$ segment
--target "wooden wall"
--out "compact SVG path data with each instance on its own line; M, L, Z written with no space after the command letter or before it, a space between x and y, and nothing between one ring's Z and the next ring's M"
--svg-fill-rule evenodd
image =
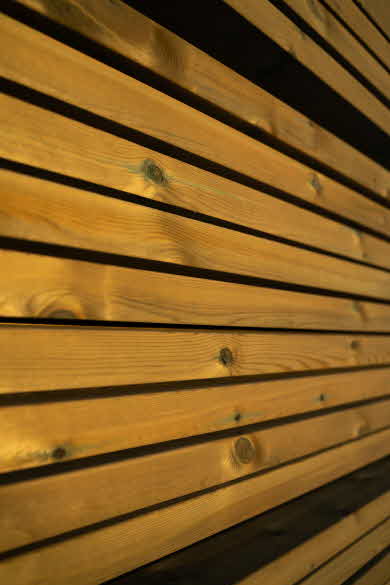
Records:
M0 222L0 366L0 582L6 585L142 585L146 584L209 585L386 585L390 577L390 146L389 10L376 1L233 0L194 3L106 0L7 0L0 18L1 125Z

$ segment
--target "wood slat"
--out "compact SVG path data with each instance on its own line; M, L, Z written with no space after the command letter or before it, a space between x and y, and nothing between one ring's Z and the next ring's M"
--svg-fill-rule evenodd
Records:
M390 276L388 272L300 249L287 245L193 220L155 209L86 192L12 173L4 173L0 178L0 234L17 237L132 256L152 260L164 261L196 268L216 270L267 279L380 298L390 299ZM387 250L387 263L390 263L390 245L383 242L378 251ZM375 243L370 249L376 252Z
M109 119L202 157L202 167L206 159L245 175L244 182L260 181L309 202L388 235L390 234L390 210L320 173L313 173L312 169L192 108L33 30L23 27L22 42L14 42L11 57L2 59L0 70L5 76ZM145 159L160 159L161 170L157 173L157 183L149 196L156 192L168 191L171 184L177 182L170 159L130 142L131 134L126 140L3 95L0 102L3 143L0 152L4 157L95 182L107 186L133 192L140 180L140 169L145 170ZM39 42L36 50L32 51L27 39L39 34ZM3 28L12 30L9 18L2 16ZM198 179L190 183L197 186L205 173L194 170ZM140 182L144 189L145 172ZM24 54L23 47L29 48ZM172 203L179 204L176 198Z
M239 581L240 585L258 585L269 582L275 585L283 585L296 583L325 562L332 562L332 556L335 560L342 549L352 550L360 538L364 538L382 522L386 519L389 513L390 505L390 492L387 492L330 527L274 561L243 579ZM320 570L313 575L318 577L318 583L322 583ZM375 585L368 581L367 585ZM359 557L355 560L359 563ZM360 566L364 564L363 560ZM347 548L352 545L351 549Z
M365 564L371 560L375 555L383 551L390 544L390 519L387 520L381 524L326 564L302 582L302 585L340 585L351 576Z
M389 44L382 35L356 5L353 0L326 0L327 5L336 12L336 13L353 31L376 55L389 69L390 67L390 53Z
M295 58L319 77L335 91L387 133L390 131L390 111L334 59L306 35L302 34L301 30L280 11L267 0L260 2L256 0L225 0L229 5L286 51L290 52Z
M353 580L353 585L385 585L390 574L390 553L382 558L365 572L362 576L358 577L354 582ZM390 503L389 508L390 510Z
M287 105L160 25L152 21L122 2L117 1L113 10L111 0L102 0L97 3L89 0L78 0L77 4L69 0L60 0L49 4L40 0L23 0L25 5L71 28L161 76L243 121L275 137L284 143L342 173L382 196L386 197L389 184L388 172L382 167ZM32 38L30 33L18 47L18 52ZM6 30L7 37L18 34L16 30Z
M347 61L362 75L380 92L389 100L390 95L390 78L388 73L366 50L332 14L319 0L310 0L310 3L303 0L283 0L287 5L306 22L323 38Z
M50 402L46 396L42 402L25 400L14 403L6 398L2 400L3 407L1 412L3 440L0 444L1 470L8 471L52 463L62 459L74 459L219 431L239 428L243 425L265 422L290 416L382 397L389 395L390 368L268 381L260 381L231 384L193 384L181 389L169 384L163 388L138 388L136 392L131 387L118 395L112 387L102 387L100 396L92 395L86 391L68 395L66 401ZM362 418L355 428L356 434L370 431L368 421Z
M364 426L364 433L378 430L390 425L390 400L323 416L226 438L210 440L202 443L125 460L0 486L0 494L3 510L0 520L0 551L8 550L107 519L125 514L185 495L221 484L322 450L361 436ZM289 439L294 435L294 443Z
M94 585L182 548L320 486L386 455L389 451L390 431L386 430L368 437L305 459L301 461L220 489L126 520L28 551L22 554L4 559L0 571L3 582L21 585L39 585L43 582L54 582L58 585Z
M76 388L153 383L277 373L325 370L331 368L390 364L390 336L376 335L292 333L222 330L92 327L74 327L28 326L24 327L1 325L0 336L2 343L0 393L54 390ZM230 352L225 362L221 350Z
M0 267L8 277L2 284L2 296L0 300L0 317L64 318L132 322L228 326L235 327L273 327L299 329L316 329L385 332L390 331L390 310L387 304L356 301L325 296L223 282L89 262L6 250L0 250Z
M390 38L390 8L386 0L357 0L357 4L363 7L363 8L371 17L375 22L380 29Z

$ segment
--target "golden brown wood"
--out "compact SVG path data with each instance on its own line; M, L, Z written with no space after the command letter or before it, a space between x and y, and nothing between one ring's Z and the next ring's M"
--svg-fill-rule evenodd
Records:
M0 517L0 551L11 549L113 517L128 513L210 487L311 454L388 426L390 422L390 400L349 410L227 438L217 439L168 451L93 467L0 486L0 495L3 511Z
M154 511L57 542L5 559L0 568L0 575L3 582L18 585L39 585L43 582L59 585L94 585L182 548L320 486L388 454L390 447L390 431L386 430L363 439L330 450L244 481Z
M102 44L160 75L188 91L217 106L244 121L276 137L283 142L335 169L381 195L386 197L389 184L388 171L345 143L301 114L187 42L120 1L116 1L114 9L111 0L92 1L88 0L58 0L54 3L48 3L41 0L24 0L24 4ZM32 39L31 34L24 33L23 43L18 43L18 54ZM6 28L7 42L11 43L17 31Z
M169 385L163 388L149 387L115 394L112 387L101 388L101 396L92 396L86 391L68 395L67 401L55 402L40 402L13 404L5 400L1 412L1 434L0 451L1 471L8 471L58 462L58 448L64 460L78 458L229 429L239 428L243 425L258 423L343 405L388 396L390 385L390 368L287 379L216 385L193 385L182 389ZM362 417L355 430L363 433L370 430Z
M221 271L350 293L390 299L390 276L387 272L304 250L287 245L193 220L151 208L49 183L13 173L4 173L0 178L0 234L59 244L127 255L194 267ZM379 252L387 251L384 257L390 261L390 245L379 241ZM375 237L371 250L375 256Z
M351 545L366 533L373 529L388 516L390 505L390 493L387 492L330 527L279 558L240 581L240 585L258 585L269 582L273 585L284 585L298 582L315 569L336 555L342 550Z
M326 334L212 330L140 328L75 327L25 326L1 325L0 336L3 348L0 356L2 373L0 384L0 393L56 390L69 388L98 387L213 378L325 369L390 363L390 336L367 336L347 334ZM221 353L226 347L231 357L228 362Z
M359 110L386 132L390 132L390 112L381 102L362 85L332 57L306 35L304 35L296 25L286 17L267 0L260 2L256 0L224 0L255 26L276 42L279 46L293 54L296 59L318 76L335 91Z
M373 566L367 570L364 574L353 582L353 585L385 585L390 574L390 553L389 553ZM390 502L388 508L390 510Z
M387 0L357 0L357 4L360 4L367 12L383 32L390 38L390 7Z
M318 567L336 555L342 550L351 545L382 522L388 516L390 507L390 493L387 492L330 527L274 561L240 581L240 585L258 585L269 582L273 585L284 585L298 582ZM376 585L369 582L363 585Z
M390 96L390 78L388 73L366 50L331 13L319 0L283 0L289 6L332 46L347 61L388 99Z
M381 524L359 540L338 555L302 582L302 585L341 585L347 579L379 553L383 551L390 543L390 517Z
M0 315L4 317L66 318L159 323L174 323L198 325L219 325L239 327L273 327L299 329L315 329L390 332L390 307L386 304L355 301L345 299L209 280L148 271L6 250L1 250L0 255L0 269L8 275L2 284L2 296L0 300Z
M358 37L366 43L366 44L386 66L390 68L390 50L388 42L356 5L353 0L326 0L326 4L335 11L338 16L353 30Z
M22 34L23 42L15 43L11 61L2 60L1 72L5 76L105 117L218 163L252 179L265 183L386 234L390 235L390 211L350 189L269 147L184 104L43 35L39 37L39 49L33 51L35 58L31 59L32 50L29 46L27 34ZM123 139L3 95L0 101L2 143L0 153L5 157L138 194L137 185L145 190L145 173L152 184L148 196L158 192L162 198L172 183L178 182L170 159ZM145 159L160 159L160 169L154 184L145 165ZM191 185L198 185L205 173L193 170L198 177ZM30 29L30 35L39 34ZM181 202L176 199L172 202L177 205ZM28 48L25 54L22 47Z

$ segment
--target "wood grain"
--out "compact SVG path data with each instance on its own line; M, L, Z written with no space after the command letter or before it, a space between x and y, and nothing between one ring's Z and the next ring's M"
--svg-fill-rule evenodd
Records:
M356 579L353 583L353 585L385 585L390 574L390 553L389 553L379 561L373 566L368 569L364 574ZM390 510L390 503L389 508Z
M0 359L2 374L0 384L0 393L40 391L179 381L303 371L390 363L390 336L367 336L347 334L326 334L267 332L222 330L92 327L68 327L0 325L0 336L2 348ZM222 349L230 352L229 361L223 361Z
M390 543L390 517L381 524L326 564L302 582L302 585L341 585L347 579L379 553L383 551Z
M283 585L295 583L302 579L325 562L329 561L342 550L352 545L386 519L390 508L390 493L387 492L330 527L266 566L239 581L240 585L258 585L269 582L273 585ZM376 585L368 581L366 585ZM320 579L319 572L314 574Z
M25 27L21 42L14 42L10 59L5 58L1 61L0 70L4 76L133 129L195 154L246 176L243 182L260 181L311 203L389 235L390 231L390 211L371 200L258 141L190 107L33 30ZM4 157L95 182L111 187L134 192L134 184L145 186L145 173L139 170L145 168L145 159L158 159L160 155L156 152L141 148L130 141L131 135L126 140L3 95L0 101L2 147L0 152ZM161 158L162 175L157 185L153 184L150 195L177 180L170 164L166 167L163 161L170 163L171 159ZM38 47L34 52L28 44L27 31L32 36L40 34ZM3 30L9 28L9 20L3 15Z
M375 22L380 29L390 38L390 8L386 0L357 0L357 4L362 6Z
M376 55L389 69L390 67L390 52L388 43L381 33L375 27L352 0L326 0L326 4L336 12L336 13L354 32Z
M390 112L381 102L362 85L332 57L306 35L302 33L298 27L268 1L257 2L257 0L225 0L228 4L260 30L275 41L280 47L289 52L301 63L318 76L335 91L387 133L390 131Z
M283 0L287 4L342 56L346 60L380 92L389 100L390 94L390 78L388 73L332 14L319 0L311 0L308 2L305 0Z
M0 551L8 550L107 519L125 514L235 479L306 456L388 426L390 422L390 400L297 422L221 439L211 439L206 442L154 454L78 470L0 486L0 494L3 510L0 520ZM239 451L242 443L247 451Z
M390 431L386 430L360 440L330 450L244 481L132 518L7 558L3 561L0 572L3 582L18 585L39 585L44 582L60 585L91 585L99 583L173 552L303 494L384 456L389 453ZM383 534L378 533L381 544Z
M17 174L5 172L0 179L0 234L15 237L101 251L166 262L198 268L208 269L362 295L390 299L390 275L378 269L349 262L276 242L197 221L148 207L63 186ZM379 241L379 247L375 247L376 238L371 238L374 242L369 249L372 254L385 252L386 263L390 263L390 244ZM363 240L360 250L363 255Z
M81 391L60 402L50 402L46 396L43 401L11 403L4 399L1 414L1 434L0 451L1 471L8 471L58 462L57 454L60 450L63 460L74 459L229 429L237 429L246 425L281 419L292 415L317 412L328 408L389 396L390 368L372 370L268 381L194 385L180 389L174 386L127 389L118 395L111 386L102 388L100 396ZM361 418L354 431L363 433L370 430L366 419Z
M218 107L249 124L275 137L284 143L342 173L382 196L386 196L389 183L388 172L381 166L270 94L163 27L118 0L114 4L109 0L101 0L97 3L89 0L58 0L54 3L48 3L41 0L23 0L24 4L105 46L172 82L176 85ZM18 45L18 53L32 37L26 34L23 43ZM8 27L6 32L9 43L16 30Z

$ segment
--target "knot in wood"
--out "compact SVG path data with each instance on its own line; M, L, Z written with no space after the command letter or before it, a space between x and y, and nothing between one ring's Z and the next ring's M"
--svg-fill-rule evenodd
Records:
M312 173L310 177L310 183L313 188L317 194L318 195L320 195L322 191L322 186L320 181L319 178L316 173Z
M159 185L166 183L166 178L162 169L151 160L148 159L143 162L143 171L146 178Z
M224 366L230 366L233 362L233 355L231 350L227 347L220 349L220 360Z
M240 437L235 443L234 447L234 451L237 459L240 463L250 463L254 458L256 454L256 450L254 445L250 439L246 437Z

